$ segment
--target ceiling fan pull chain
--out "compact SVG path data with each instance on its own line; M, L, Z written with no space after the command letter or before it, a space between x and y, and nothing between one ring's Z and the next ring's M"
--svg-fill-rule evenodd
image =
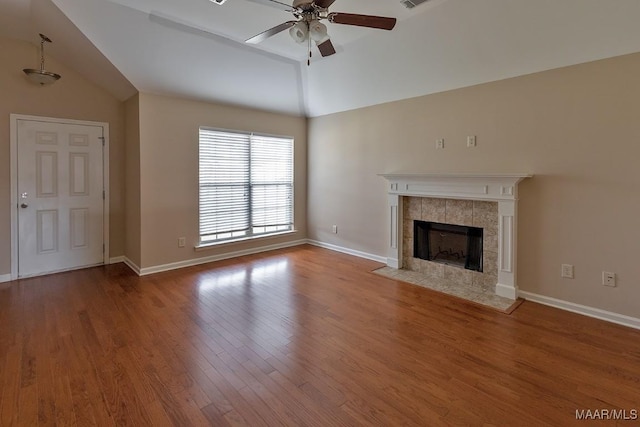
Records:
M310 66L310 61L312 56L311 43L311 39L309 36L308 41L308 56L307 65Z

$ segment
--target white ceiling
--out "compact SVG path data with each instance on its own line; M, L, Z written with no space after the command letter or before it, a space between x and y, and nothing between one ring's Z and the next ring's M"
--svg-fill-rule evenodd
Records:
M246 45L243 40L292 18L290 14L264 0L229 0L221 7L207 0L1 0L0 5L0 34L36 42L38 31L47 34L55 42L47 52L107 88L122 100L137 90L232 104L300 115L317 116L516 76L559 67L640 51L640 27L636 22L640 12L640 0L434 0L410 10L405 9L398 0L337 0L330 10L396 17L400 21L392 32L328 23L330 35L338 53L323 59L315 49L311 67L306 67L306 47L293 42L286 31L258 45Z

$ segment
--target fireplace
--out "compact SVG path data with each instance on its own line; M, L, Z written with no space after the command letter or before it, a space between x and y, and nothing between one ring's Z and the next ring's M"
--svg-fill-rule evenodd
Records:
M516 300L518 293L517 280L517 212L518 184L521 180L533 176L528 174L458 174L445 173L423 174L400 174L382 174L388 181L389 239L387 265L396 269L408 266L410 270L430 275L435 275L454 282L465 281L494 289L497 295ZM413 257L413 222L409 227L407 219L478 227L483 228L482 272L469 270ZM489 230L483 223L489 222ZM425 198L430 200L425 205ZM416 199L422 199L419 204Z
M413 220L413 257L479 272L483 272L483 228L475 227L439 223L427 221Z

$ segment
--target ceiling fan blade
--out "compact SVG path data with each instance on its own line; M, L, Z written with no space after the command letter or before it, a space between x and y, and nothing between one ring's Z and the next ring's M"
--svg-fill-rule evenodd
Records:
M321 43L317 43L317 46L322 56L325 57L330 56L336 53L336 51L330 39L327 39L327 40Z
M315 4L320 7L324 9L325 9L331 6L336 0L315 0Z
M298 21L288 21L263 32L255 36L250 38L245 41L247 43L256 44L261 42L281 32L294 26Z
M388 30L392 30L397 22L396 18L382 17L378 16L343 13L336 12L328 14L329 21L333 23L358 26Z

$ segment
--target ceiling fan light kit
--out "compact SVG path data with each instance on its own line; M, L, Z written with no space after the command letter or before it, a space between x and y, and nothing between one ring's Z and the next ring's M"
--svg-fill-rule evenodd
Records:
M289 32L292 39L298 43L304 43L307 39L309 31L305 22L300 21L290 28Z
M31 69L27 68L23 69L23 71L29 80L34 83L41 85L44 85L53 83L61 78L60 75L52 72L46 71L44 65L44 43L47 42L51 43L52 41L46 36L42 34L39 34L41 39L40 44L40 69Z
M337 53L329 37L326 25L320 21L325 19L331 23L388 30L394 29L396 22L396 18L336 12L329 12L328 8L337 0L294 0L289 11L293 14L295 20L283 23L246 40L246 43L257 44L287 29L292 39L298 43L310 42L314 40L323 58ZM277 0L267 0L280 5L289 5ZM311 57L311 50L308 55Z
M327 29L326 25L325 25L318 20L313 20L309 25L309 36L313 40L318 43L322 43L328 39Z

